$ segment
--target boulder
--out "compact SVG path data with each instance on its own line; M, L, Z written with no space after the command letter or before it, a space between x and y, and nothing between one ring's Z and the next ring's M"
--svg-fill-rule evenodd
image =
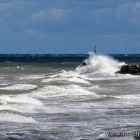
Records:
M133 66L129 65L122 65L122 66L119 71L118 71L115 73L126 74L139 75L140 75L140 65L131 65Z
M83 66L84 66L88 65L84 62L83 61Z

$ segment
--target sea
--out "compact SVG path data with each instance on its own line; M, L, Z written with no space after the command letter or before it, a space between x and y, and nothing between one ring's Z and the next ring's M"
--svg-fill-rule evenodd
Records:
M116 73L124 64L135 65L140 65L140 54L110 54L112 55L98 54L94 55L91 51L89 54L0 54L0 140L140 140L140 76L138 75L122 74ZM86 64L83 67L83 62Z

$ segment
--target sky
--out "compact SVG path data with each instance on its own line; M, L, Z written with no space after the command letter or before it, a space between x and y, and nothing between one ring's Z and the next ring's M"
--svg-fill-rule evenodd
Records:
M97 47L97 52L103 54L140 54L140 0L0 0L0 54L11 54L15 53L19 54L51 54L86 54L90 51L93 51L95 46Z

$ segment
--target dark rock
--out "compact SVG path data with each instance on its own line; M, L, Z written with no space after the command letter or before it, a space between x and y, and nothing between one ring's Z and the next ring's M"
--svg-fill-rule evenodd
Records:
M133 66L127 65L123 65L120 69L120 70L115 73L126 74L139 75L140 75L140 66L138 65L131 65Z
M84 62L83 61L83 66L84 66L88 65Z

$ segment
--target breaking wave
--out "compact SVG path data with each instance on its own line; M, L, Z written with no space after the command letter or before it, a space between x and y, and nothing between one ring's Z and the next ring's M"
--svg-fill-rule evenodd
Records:
M93 53L91 52L89 52L89 58L88 58L83 61L85 64L85 66L78 66L76 69L77 72L80 73L85 73L89 72L98 73L108 73L112 74L119 70L121 66L125 64L125 63L122 62L122 63L119 62L113 58L109 56L105 55L93 55Z
M5 87L0 88L0 90L8 90L12 91L19 90L21 91L24 90L22 91L27 90L36 89L38 86L30 84L15 84L17 85L13 85Z
M36 121L31 117L27 117L20 115L11 113L3 112L1 113L0 114L0 121L4 122L2 121L7 122L11 122L24 123L36 123Z

